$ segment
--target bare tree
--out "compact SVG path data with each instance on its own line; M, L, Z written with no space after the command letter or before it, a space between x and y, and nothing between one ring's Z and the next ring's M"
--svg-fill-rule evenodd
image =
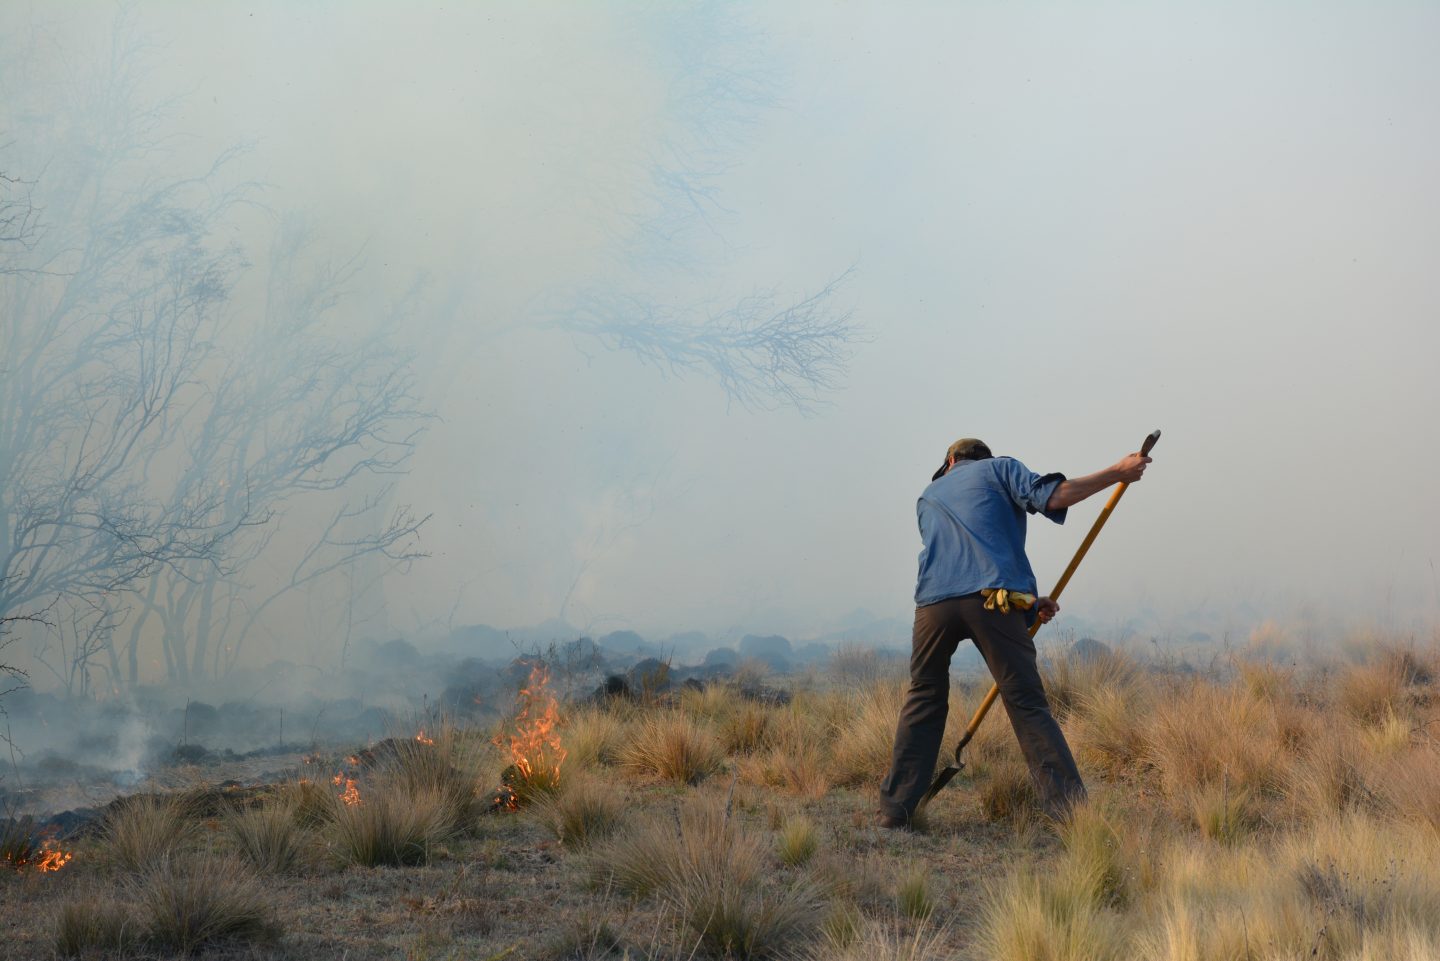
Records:
M584 286L551 317L552 326L634 355L674 375L707 375L719 383L729 402L753 409L788 407L808 413L842 382L853 345L864 337L848 310L837 306L838 295L854 269L845 269L799 300L786 300L777 288L757 291L747 282L747 292L716 308L681 304L655 293L708 272L701 264L724 264L731 249L724 232L734 213L724 205L722 179L734 170L764 116L779 108L781 80L765 37L725 3L710 1L645 13L643 34L651 38L657 58L670 69L665 115L670 132L651 153L639 203L617 248L631 278L611 274L605 281Z
M219 239L233 232L234 214L254 206L257 187L230 179L231 150L199 175L167 177L163 108L141 96L143 43L129 39L123 22L94 76L77 80L78 101L64 105L71 123L62 139L27 139L20 163L45 172L31 180L4 178L0 206L0 340L5 346L0 392L0 618L16 623L38 608L53 616L25 622L34 656L68 691L87 693L95 670L108 670L113 684L139 681L140 647L156 627L167 675L183 682L233 666L240 645L279 596L313 584L371 554L402 566L421 556L415 541L424 519L401 507L374 521L388 479L405 472L427 416L415 399L408 358L382 332L384 317L334 316L358 261L331 265L308 258L304 231L283 229L262 276L259 297L241 287L256 274L237 244ZM270 567L292 571L278 586L253 573L262 554Z

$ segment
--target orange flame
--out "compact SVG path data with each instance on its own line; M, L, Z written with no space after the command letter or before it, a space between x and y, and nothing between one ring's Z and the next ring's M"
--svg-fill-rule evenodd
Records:
M340 800L347 806L354 806L362 803L355 778L346 777L343 773L337 773L332 779L332 784L338 787L343 783L344 788L339 795Z
M435 745L435 740L431 737L427 736L423 728L416 735L415 740L420 743L431 746Z
M62 850L52 839L47 839L41 842L38 860L34 861L36 870L42 873L59 871L74 858L73 852Z
M7 852L3 864L17 871L32 867L39 873L57 872L74 858L73 852L62 850L52 838L45 838L30 857L23 856L17 859Z
M527 686L519 692L514 734L508 735L508 746L503 736L496 739L496 743L507 748L521 788L551 789L559 785L561 767L567 755L558 735L559 708L557 700L548 687L549 671L538 663L532 669ZM518 808L520 800L514 790L507 788L497 800L506 808L512 810Z

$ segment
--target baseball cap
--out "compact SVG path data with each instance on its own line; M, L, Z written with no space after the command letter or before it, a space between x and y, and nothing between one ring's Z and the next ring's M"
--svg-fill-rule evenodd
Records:
M946 473L949 468L949 460L953 457L956 461L969 460L983 460L993 456L988 446L981 440L974 438L963 438L954 442L947 450L946 457L939 468L932 477L932 481L937 480Z

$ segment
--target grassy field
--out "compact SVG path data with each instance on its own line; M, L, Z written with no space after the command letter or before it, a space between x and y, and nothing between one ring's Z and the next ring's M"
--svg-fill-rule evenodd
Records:
M70 862L43 873L20 837L0 839L15 869L0 870L0 958L199 956L298 959L665 959L712 958L1242 961L1440 958L1440 652L1374 640L1290 667L1236 655L1200 671L1117 655L1047 664L1049 692L1091 787L1091 802L1063 827L1041 822L1004 713L994 713L969 751L970 767L934 805L922 832L874 828L875 786L884 771L904 683L852 651L827 675L769 681L794 693L787 705L758 698L741 682L557 709L539 689L498 728L408 732L352 757L315 758L290 781L254 793L209 789L130 799L114 808L98 834L63 845ZM953 691L951 728L959 729L985 689L980 681Z

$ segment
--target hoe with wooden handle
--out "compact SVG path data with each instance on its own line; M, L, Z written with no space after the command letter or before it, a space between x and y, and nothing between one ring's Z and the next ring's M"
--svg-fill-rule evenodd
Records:
M917 807L917 815L963 768L962 752L972 739L999 694L999 686L993 684L966 728L956 748L954 762L938 772ZM1128 487L1128 482L1121 482L1117 487L1084 539L1050 595L1050 599L1058 599L1094 541ZM1161 432L1157 429L1147 436L1139 452L1147 456L1158 441ZM1029 634L1033 638L1040 626L1038 618L1030 627Z

